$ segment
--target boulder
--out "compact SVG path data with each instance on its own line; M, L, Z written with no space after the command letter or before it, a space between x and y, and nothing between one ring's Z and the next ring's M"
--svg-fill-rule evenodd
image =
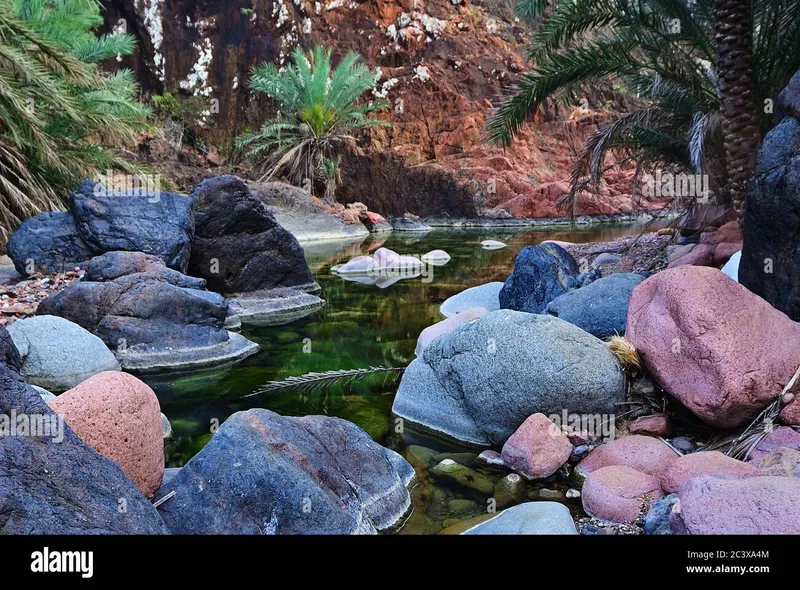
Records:
M493 282L469 288L445 300L440 307L440 312L444 317L448 318L475 307L482 307L490 312L500 310L499 293L503 287L503 283L499 282Z
M714 254L715 248L707 244L697 244L686 254L669 262L668 267L669 269L687 265L702 266L711 266L714 260Z
M184 534L370 534L393 528L410 509L410 497L407 487L415 475L411 466L397 454L375 443L367 434L352 423L328 416L283 417L262 408L236 413L226 420L204 448L180 469L177 475L159 491L157 497L162 498L174 490L177 494L158 508L170 532Z
M778 427L773 430L763 438L751 452L747 460L756 465L760 463L762 459L770 453L780 448L784 448L800 450L800 433L789 427Z
M117 463L146 497L151 497L161 487L164 470L164 457L162 424L160 407L157 397L151 388L135 377L126 373L109 371L95 375L50 401L48 405L61 416L80 439L101 454Z
M22 361L20 373L27 382L57 393L72 388L93 375L105 371L115 371L121 369L119 364L102 340L79 325L61 317L42 315L15 321L7 330L18 351Z
M229 317L234 316L238 318L241 324L261 326L268 326L283 325L307 316L324 307L326 301L317 296L297 289L286 287L249 292L228 299L229 309Z
M42 400L38 393L24 383L10 367L0 363L0 414L37 417L40 422L62 427L59 436L0 436L0 534L68 535L73 534L163 534L168 532L156 510L114 462L98 453L80 439Z
M508 246L503 242L495 240L485 240L480 243L481 248L486 250L490 250L501 249Z
M739 282L796 321L800 321L800 244L797 239L797 229L800 224L800 128L800 120L794 116L787 116L767 134L758 155L757 166L748 188L744 218L744 241L739 271ZM787 89L779 97L779 106L798 100L796 91Z
M662 489L667 493L679 492L681 487L689 480L696 477L709 476L721 477L731 479L739 479L747 477L754 477L759 475L759 470L751 464L731 458L718 451L703 451L682 456L669 463L661 475L660 480Z
M503 444L527 417L535 413L554 414L565 408L576 414L614 413L617 404L624 399L624 378L619 364L601 341L580 329L557 318L501 309L463 325L453 332L439 336L424 351L422 357L415 359L404 373L392 411L409 423L465 443L485 446Z
M566 463L573 451L573 446L564 432L543 414L537 413L529 416L508 439L503 446L501 456L505 464L510 468L529 479L545 478L555 473L560 467Z
M566 250L553 243L545 243L537 246L526 246L519 254L516 259L513 272L505 282L499 294L500 308L533 313L543 313L551 301L570 290L579 286L578 277L580 273L577 262Z
M625 335L629 299L634 288L646 278L642 275L630 273L617 273L597 280L581 288L566 293L556 298L547 305L546 312L569 322L602 339L617 335Z
M576 535L577 531L568 508L563 504L555 502L527 502L500 512L495 516L476 525L461 533L465 535Z
M136 190L119 191L86 179L70 196L70 207L78 233L95 255L113 251L141 252L157 256L169 267L185 272L188 264L192 238L194 234L194 223L191 200L185 196L162 191Z
M301 242L324 240L353 240L365 237L370 232L363 225L346 223L309 192L301 188L281 182L248 182L247 187L255 197L259 199L279 224Z
M671 494L662 496L654 502L645 517L642 527L646 535L668 535L672 533L669 522L672 509L678 499L678 494Z
M646 368L667 392L676 398L706 423L719 428L734 428L747 423L778 395L800 365L800 326L715 268L687 266L663 271L647 279L635 288L630 300L626 338L638 349Z
M622 465L616 465L601 468L589 474L582 488L581 497L584 510L591 516L614 523L632 522L649 511L653 502L663 495L657 478Z
M8 241L6 248L17 272L24 276L37 273L48 274L73 270L93 257L92 249L79 237L72 215L68 212L58 211L42 213L31 217L18 226Z
M415 350L415 354L417 357L421 356L424 350L433 340L442 335L452 332L464 323L474 320L487 314L488 310L483 307L474 307L457 314L424 329L420 334L418 338Z
M577 475L585 478L591 473L604 467L613 466L625 466L658 478L670 463L679 456L666 444L657 438L639 435L630 435L599 446L577 465L576 470Z
M763 476L743 479L724 479L713 477L699 477L686 482L679 492L679 503L674 506L670 518L670 525L673 533L682 534L705 535L735 534L744 535L777 534L800 534L800 479L777 476Z
M382 216L380 214L370 211L361 211L359 218L360 220L370 233L384 233L393 231L392 225Z
M438 249L436 250L432 250L421 256L420 261L436 266L441 266L447 263L452 258L449 254L443 250Z
M124 369L142 373L181 369L186 370L235 362L255 352L259 346L240 335L226 330L225 323L229 307L227 302L222 296L203 289L203 281L166 268L158 258L140 253L112 252L93 259L87 264L84 278L41 302L36 313L64 317L96 335L113 351Z
M204 278L209 289L226 294L234 294L283 287L291 287L305 291L319 290L305 261L303 249L294 236L281 226L258 198L252 194L241 180L231 174L205 180L193 188L190 196L193 202L196 230L189 263L189 274Z

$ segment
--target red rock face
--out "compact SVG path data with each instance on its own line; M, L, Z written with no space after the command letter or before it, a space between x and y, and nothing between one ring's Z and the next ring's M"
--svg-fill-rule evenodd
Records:
M629 304L626 337L639 351L649 372L656 378L662 387L708 424L721 428L734 428L747 423L778 395L800 365L800 325L716 269L696 266L684 266L659 272L634 288Z
M109 371L97 374L48 402L49 406L60 415L81 440L101 454L117 463L146 497L151 497L161 486L164 470L164 457L160 405L152 389L135 377L126 373Z
M263 62L283 64L296 46L326 45L335 49L335 60L350 50L357 51L372 68L380 67L382 75L373 94L392 103L380 116L391 121L393 127L372 129L359 143L367 152L397 156L408 166L424 165L452 176L460 183L473 181L482 197L477 213L496 207L522 217L564 216L554 203L565 193L564 182L569 179L576 146L611 116L605 107L608 97L587 95L589 110L548 102L525 127L510 150L486 145L483 136L487 116L527 67L524 59L530 40L530 30L515 23L508 12L494 15L486 5L474 5L468 0L409 0L335 1L248 0L177 3L154 0L105 0L107 31L123 23L137 39L137 53L109 66L132 67L146 92L192 95L211 112L203 132L211 142L222 145L246 126L255 129L274 112L274 105L264 96L250 92L247 81L252 68ZM577 212L581 215L632 211L632 168L609 174L597 194L582 194ZM360 179L360 184L343 191L343 201L363 201L373 210L393 216L404 214L386 182L371 182L344 169L346 186ZM422 215L446 213L459 216L476 214L458 202L445 211L423 210L424 202L406 210ZM630 100L621 94L612 98L617 101Z

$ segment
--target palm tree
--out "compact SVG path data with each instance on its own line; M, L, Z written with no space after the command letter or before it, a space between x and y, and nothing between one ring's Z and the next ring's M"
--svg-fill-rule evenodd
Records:
M488 120L487 139L493 143L508 146L529 116L550 97L572 101L587 85L620 80L645 101L644 106L619 118L589 137L573 168L572 189L567 199L574 207L577 191L600 178L605 170L623 162L636 161L638 177L656 167L710 174L715 197L723 203L740 194L750 172L748 158L756 151L752 142L771 127L771 112L756 109L765 99L774 98L800 65L800 2L796 0L750 0L751 17L744 21L752 36L752 50L746 50L756 67L750 79L745 72L752 70L742 53L750 41L723 42L742 31L731 9L715 18L715 0L579 0L560 2L549 8L547 0L518 0L518 13L528 19L544 13L545 19L535 35L530 57L536 63ZM719 43L715 42L715 31L726 31ZM609 153L619 158L607 165Z
M373 89L380 76L362 63L357 53L348 53L332 71L331 64L331 50L317 45L308 55L298 47L291 55L292 64L281 70L272 64L261 65L253 71L249 85L253 90L264 93L274 100L279 108L278 116L266 122L258 132L244 135L236 140L236 146L244 150L247 156L259 162L264 173L262 180L281 174L297 185L321 184L327 197L332 196L339 177L337 156L345 143L353 139L353 131L374 126L390 126L388 121L370 118L370 114L389 105L384 101L357 102L364 93Z
M110 168L135 172L135 168L108 150L118 142L134 140L136 131L150 129L146 121L150 111L134 100L138 90L129 71L106 75L91 63L132 49L132 39L127 36L95 37L90 30L101 21L99 4L93 0L0 0L0 177L0 236L4 239L23 220L42 211L62 208L65 198L80 180Z

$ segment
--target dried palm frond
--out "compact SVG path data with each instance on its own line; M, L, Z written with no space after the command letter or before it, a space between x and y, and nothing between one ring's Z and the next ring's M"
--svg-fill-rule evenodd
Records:
M365 368L342 370L336 370L324 372L312 372L299 376L292 376L280 381L268 381L263 387L243 397L246 398L288 390L295 390L301 393L307 393L320 387L341 384L351 385L355 381L371 375L385 373L387 377L385 385L389 385L397 380L404 372L406 367L371 367Z
M631 372L641 372L643 367L641 358L637 350L630 341L621 336L617 335L610 338L606 344L609 350L615 357L625 370Z

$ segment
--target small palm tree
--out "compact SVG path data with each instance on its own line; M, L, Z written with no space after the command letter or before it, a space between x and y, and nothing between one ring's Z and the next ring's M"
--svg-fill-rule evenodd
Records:
M574 206L579 189L598 180L607 169L631 160L637 163L637 176L656 166L710 174L713 194L724 203L736 200L749 174L747 158L753 154L752 140L768 130L772 121L771 111L757 107L774 98L800 66L800 0L744 0L752 17L736 22L742 7L720 14L718 4L732 4L710 0L566 0L551 6L547 0L518 0L518 15L527 19L545 16L535 35L530 57L535 64L490 118L486 131L489 142L509 146L521 126L548 98L559 98L569 102L589 84L622 79L628 88L646 101L642 108L626 114L589 137L572 170L572 189L566 201ZM751 42L747 39L731 44L731 38L743 24L752 35L752 69L743 53ZM726 30L723 44L714 35ZM606 161L609 154L618 158L610 164Z
M0 0L0 84L3 88L0 104L0 236L4 239L23 220L42 211L63 208L64 199L80 180L111 168L135 172L135 168L107 149L121 141L134 140L137 130L150 130L147 120L151 112L135 100L138 90L129 71L104 74L94 63L115 55L129 53L133 46L132 38L124 34L96 38L91 29L103 21L96 0Z
M390 126L390 122L370 117L371 113L389 106L385 101L357 102L363 94L373 89L380 75L361 62L358 53L348 53L332 71L331 64L331 50L317 45L308 55L298 47L291 55L292 64L280 71L274 64L264 64L253 71L249 86L254 90L264 93L277 102L279 109L278 116L266 122L258 132L244 135L236 140L236 147L244 150L247 156L259 162L264 173L262 180L283 174L296 186L321 183L328 198L333 195L339 179L339 153L344 143L354 139L352 135L357 130L377 126Z

